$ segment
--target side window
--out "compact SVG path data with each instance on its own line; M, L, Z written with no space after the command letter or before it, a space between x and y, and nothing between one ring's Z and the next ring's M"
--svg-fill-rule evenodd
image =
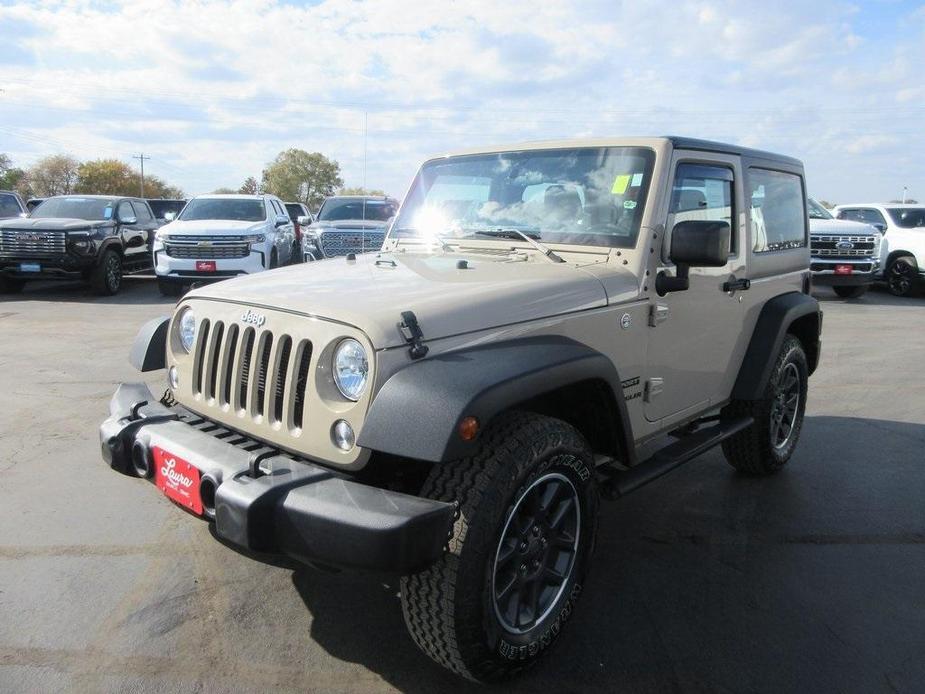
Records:
M806 219L802 183L798 175L771 170L751 168L748 175L749 183L750 214L753 237L753 251L758 253L806 247Z
M120 221L136 216L133 207L129 201L121 201L118 206L117 211L117 216Z
M0 194L0 218L16 217L23 211L20 206L16 198L12 195L4 194Z
M870 208L857 208L849 210L853 215L845 217L847 219L869 224L881 224L886 226L886 221L880 211Z
M736 253L736 237L734 219L734 178L732 169L721 166L682 163L677 166L672 192L669 213L669 226L673 227L680 222L694 220L727 222L732 230L730 252Z
M284 216L288 218L288 214L285 212L280 204L276 199L271 200L275 213L276 217Z
M133 201L132 206L135 211L135 215L139 223L149 223L153 221L153 219L148 209L148 207L145 203L138 201Z

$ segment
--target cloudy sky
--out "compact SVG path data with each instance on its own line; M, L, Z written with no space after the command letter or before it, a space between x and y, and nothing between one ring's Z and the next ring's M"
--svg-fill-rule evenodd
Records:
M47 154L67 152L80 158L150 156L145 168L192 194L239 184L288 146L320 151L340 162L347 185L366 184L402 196L417 164L427 155L479 144L589 135L679 134L730 141L794 155L806 162L811 194L834 201L895 199L907 185L911 197L925 198L925 3L894 0L788 2L654 0L638 1L401 0L296 2L246 1L14 2L0 1L0 148L22 167Z

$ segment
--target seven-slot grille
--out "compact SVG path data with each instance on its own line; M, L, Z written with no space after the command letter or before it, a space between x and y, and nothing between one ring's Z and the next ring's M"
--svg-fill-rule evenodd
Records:
M346 230L326 230L321 233L320 240L321 249L325 257L333 257L346 255L350 253L363 253L381 250L384 240L385 232L381 230L370 231L359 228Z
M288 335L275 335L270 331L205 319L200 323L194 356L193 381L193 394L201 395L206 406L229 407L256 420L281 425L286 429L301 429L304 420L305 398L312 352L312 342L306 339L294 339Z
M7 229L0 231L0 255L7 256L49 257L64 254L66 250L66 234L62 231L40 231Z
M248 256L250 252L249 244L242 236L186 236L182 237L169 237L165 242L165 253L170 257L185 259L227 259L244 258Z
M853 258L860 257L870 257L876 255L877 245L877 238L873 236L843 236L811 235L811 255L818 257ZM853 244L850 248L846 247L840 248L839 245Z

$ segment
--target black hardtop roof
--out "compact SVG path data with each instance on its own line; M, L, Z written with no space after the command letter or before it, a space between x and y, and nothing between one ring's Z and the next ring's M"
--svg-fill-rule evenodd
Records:
M795 158L762 150L758 150L731 144L694 138L677 136L666 136L672 143L675 148L726 153L736 155L779 162L802 167L802 162Z

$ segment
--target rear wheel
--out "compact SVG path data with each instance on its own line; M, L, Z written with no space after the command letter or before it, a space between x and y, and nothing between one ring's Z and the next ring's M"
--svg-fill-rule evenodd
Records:
M0 277L0 293L5 294L13 294L21 292L25 285L25 280L15 279L17 278Z
M403 578L401 593L404 618L413 639L428 656L455 673L475 681L493 680L520 671L535 663L559 635L582 589L596 534L598 499L590 447L572 426L555 419L530 413L509 413L485 431L480 452L470 458L434 466L422 492L428 497L458 502L459 514L445 555L425 571Z
M801 432L806 401L808 378L808 364L802 344L795 336L788 335L784 341L762 398L758 400L736 400L723 409L723 416L733 418L750 415L755 420L751 426L726 440L721 444L728 463L741 472L756 475L767 475L778 471L791 457Z
M834 286L833 289L836 294L837 295L842 298L858 298L864 295L868 291L869 287L868 285L862 285L860 286Z
M914 256L902 256L894 259L888 267L885 273L888 289L890 293L896 296L908 296L912 294L918 274L918 269Z
M105 251L97 266L92 269L90 276L90 283L96 292L105 296L110 296L118 293L122 284L122 257L114 250L110 249Z

